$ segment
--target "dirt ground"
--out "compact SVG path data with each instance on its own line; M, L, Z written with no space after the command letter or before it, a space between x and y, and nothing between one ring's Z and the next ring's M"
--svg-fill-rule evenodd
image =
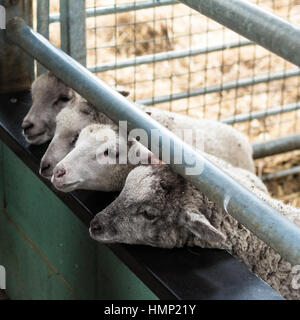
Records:
M99 65L109 62L117 62L125 59L167 51L189 49L199 47L211 47L245 40L236 34L190 9L183 5L177 5L90 18L86 19L87 31L87 66ZM230 49L177 59L104 72L96 74L111 86L122 86L131 91L131 99L136 100L161 96L202 88L208 88L218 84L222 85L228 82L291 69L295 69L294 65L288 63L279 57L256 45L250 45L239 48ZM186 114L199 118L221 119L240 114L280 106L299 101L299 86L300 76L266 82L261 84L227 90L155 105L156 107ZM254 143L295 133L299 125L300 111L297 111L235 125L236 128L247 134ZM299 174L271 181L266 183L272 195L294 205L300 206L300 191ZM296 24L300 25L300 0L252 0L258 4ZM300 161L300 151L296 151L256 161L258 174L268 173L298 165ZM86 0L87 8L132 2L130 0ZM60 46L59 23L53 23L50 28L50 39L55 45ZM59 12L59 0L50 0L52 13Z

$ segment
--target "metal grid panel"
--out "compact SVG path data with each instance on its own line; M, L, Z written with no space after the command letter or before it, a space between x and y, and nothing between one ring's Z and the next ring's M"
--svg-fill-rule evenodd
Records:
M251 119L251 114L258 111L277 114L266 118L260 117L244 123L236 124L237 128L248 134L253 141L259 141L293 133L298 125L298 112L281 113L286 110L280 106L293 104L299 100L299 71L296 67L264 49L239 36L235 33L181 4L163 6L163 2L157 7L141 9L145 5L151 6L151 1L140 0L133 2L126 0L87 0L87 66L112 86L122 86L131 90L131 98L139 102L197 117L203 117L215 119L226 119L230 123L234 123L234 119L237 115L246 114L245 119ZM257 0L256 3L295 23L300 22L300 8L294 0ZM124 11L127 6L127 12L117 13L120 9ZM276 107L277 112L272 111Z
M234 126L248 135L252 142L261 142L295 133L299 122L299 69L275 55L243 38L228 29L173 0L90 0L86 0L87 58L87 67L112 86L122 86L131 91L131 99L141 103L152 104L156 107L186 114L196 117L219 119ZM250 0L261 6L298 25L300 24L300 2L295 0ZM273 156L271 163L267 158L256 161L258 174L269 173L296 163L300 155L295 151L285 155ZM60 46L60 15L59 0L41 0L45 2L50 1L50 39L55 45Z
M134 2L127 0L86 0L87 52L87 67L112 86L123 86L131 91L131 98L138 102L198 117L220 119L235 126L249 135L252 141L263 141L295 132L298 124L299 76L299 69L275 55L243 38L218 24L183 5L171 0L138 0ZM297 24L300 22L300 6L294 0L257 0L256 3ZM59 46L59 0L50 0L50 39Z

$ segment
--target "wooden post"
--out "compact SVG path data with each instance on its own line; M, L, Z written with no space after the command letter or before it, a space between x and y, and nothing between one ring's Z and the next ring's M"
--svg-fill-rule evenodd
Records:
M30 88L30 86L34 76L33 67L33 59L27 55L24 51L6 40L6 34L5 29L0 29L0 93L3 93L19 91ZM5 10L6 21L9 21L12 17L17 16L21 17L25 20L27 24L32 26L32 0L0 0L1 9L2 13ZM1 14L2 18L3 14Z

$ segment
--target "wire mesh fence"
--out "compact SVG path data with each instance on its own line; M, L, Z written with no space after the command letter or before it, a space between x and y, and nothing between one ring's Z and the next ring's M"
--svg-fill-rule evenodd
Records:
M230 30L173 0L135 0L86 0L86 11L87 67L112 86L122 86L130 90L132 99L140 103L193 116L224 120L246 133L252 141L261 141L295 132L298 124L299 76L299 69L277 56L241 37ZM294 23L300 23L300 6L294 0L256 0L255 3L270 10ZM58 42L59 2L52 0L50 4L51 16L50 38Z
M200 118L218 119L233 125L238 129L248 135L252 142L260 142L295 133L299 124L300 97L299 93L300 71L297 67L208 18L173 0L86 0L86 49L86 63L88 68L111 86L122 86L131 92L130 98L138 103L150 105L160 108ZM300 0L250 0L297 25L300 25ZM60 46L60 17L58 0L50 0L50 40Z
M88 46L88 67L95 70L100 77L112 85L122 85L132 90L132 98L138 102L149 105L154 104L158 107L198 117L221 119L233 118L241 114L250 114L258 110L267 111L272 108L298 102L298 92L299 70L282 59L253 44L227 29L181 4L166 6L87 18ZM295 112L284 115L280 114L263 119L248 121L237 126L249 135L252 140L263 140L293 132L297 126ZM262 0L257 3L292 21L299 13L294 1L278 1ZM98 6L115 5L115 9L122 2L100 1L88 1L87 5L95 10ZM181 57L173 59L167 57L184 50ZM158 55L168 51L162 61L155 61ZM119 68L125 60L130 65L125 68ZM143 59L138 58L148 55L147 63L143 63Z

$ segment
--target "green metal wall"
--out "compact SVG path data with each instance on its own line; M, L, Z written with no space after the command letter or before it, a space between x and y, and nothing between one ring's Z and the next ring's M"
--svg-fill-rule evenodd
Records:
M10 299L158 299L106 246L101 245L90 239L87 228L15 155L0 141L0 194L1 198L0 219L0 265L6 266L7 280L7 291Z

